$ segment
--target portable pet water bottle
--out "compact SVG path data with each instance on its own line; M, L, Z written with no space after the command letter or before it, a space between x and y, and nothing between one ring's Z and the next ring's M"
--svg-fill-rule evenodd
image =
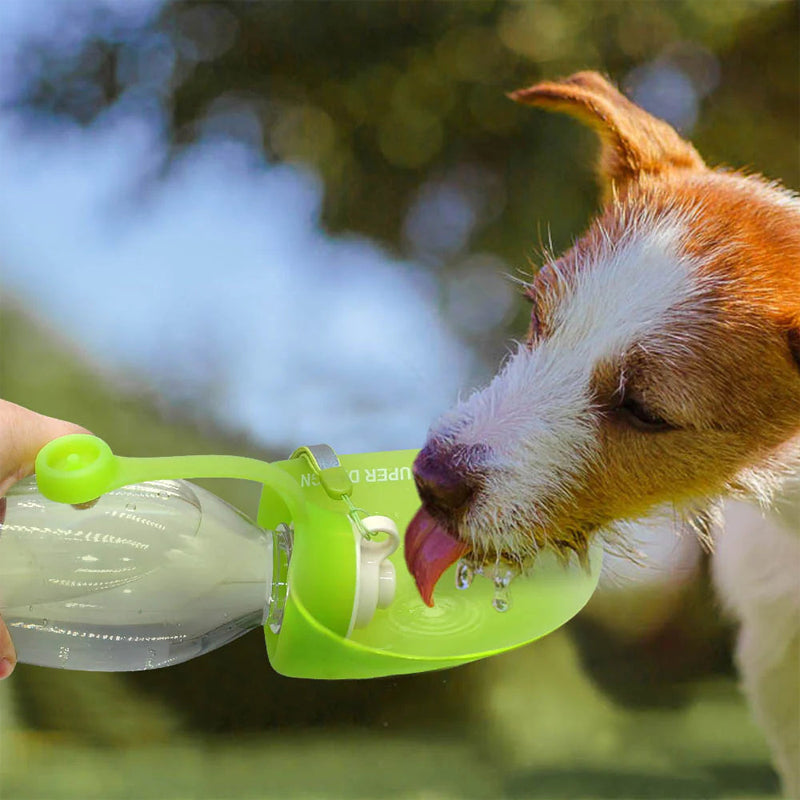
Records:
M270 663L282 675L311 678L363 678L449 667L507 650L541 637L566 622L587 602L597 583L601 558L599 546L591 552L589 571L542 560L531 576L514 583L514 605L502 615L492 609L490 581L461 592L446 575L433 608L425 606L404 566L398 526L406 526L419 503L410 470L415 450L338 457L327 445L300 449L287 461L271 463L232 456L197 456L145 459L116 457L103 440L79 433L52 441L36 457L36 478L20 482L0 502L0 609L22 662L77 670L125 671L167 667L206 653L257 627L264 626ZM203 488L183 479L221 477L255 480L263 486L256 523ZM365 508L384 511L373 516Z

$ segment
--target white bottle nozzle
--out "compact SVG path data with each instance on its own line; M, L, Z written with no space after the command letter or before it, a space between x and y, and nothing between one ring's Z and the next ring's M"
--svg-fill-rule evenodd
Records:
M394 566L388 559L400 544L400 538L395 522L389 518L382 516L371 516L362 520L363 527L371 534L385 533L387 538L380 541L365 539L358 530L354 531L357 541L359 558L355 602L348 637L354 628L362 628L369 624L378 608L387 608L394 600L396 585L396 575Z

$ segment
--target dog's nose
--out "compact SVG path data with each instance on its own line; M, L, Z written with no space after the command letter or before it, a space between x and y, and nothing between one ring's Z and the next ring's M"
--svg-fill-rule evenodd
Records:
M482 449L477 446L459 445L448 447L439 445L434 442L426 445L416 458L413 469L415 479L419 494L424 503L432 509L449 514L459 511L467 505L478 487L479 473L476 468Z

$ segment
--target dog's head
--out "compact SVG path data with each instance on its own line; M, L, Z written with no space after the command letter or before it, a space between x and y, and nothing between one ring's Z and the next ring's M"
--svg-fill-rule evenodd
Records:
M800 203L793 195L759 178L707 168L695 150L670 127L633 104L596 73L580 73L562 82L543 83L511 95L518 102L564 111L591 125L601 136L600 172L607 202L596 220L568 252L545 263L525 290L532 307L527 340L511 355L493 381L438 420L415 464L415 476L423 505L406 534L407 561L427 601L442 570L470 549L477 560L503 559L524 564L543 546L583 555L591 535L620 521L636 519L667 503L684 510L707 498L747 489L763 491L797 454L800 437Z

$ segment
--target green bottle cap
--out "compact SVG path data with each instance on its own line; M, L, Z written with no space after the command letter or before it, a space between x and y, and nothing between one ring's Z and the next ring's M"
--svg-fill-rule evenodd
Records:
M584 606L596 588L603 556L598 543L590 549L588 569L574 565L567 568L545 553L530 574L516 578L509 587L511 606L501 614L493 606L494 586L490 580L477 576L468 590L456 589L454 566L437 583L434 608L425 606L405 565L402 545L375 549L365 518L375 514L390 518L402 533L420 504L410 469L417 451L409 450L338 456L325 446L299 449L290 460L272 463L233 456L186 456L167 458L125 458L114 455L105 441L78 433L54 440L41 450L35 463L39 488L49 499L73 504L86 502L123 485L158 479L223 477L255 480L263 486L257 521L264 529L291 531L291 557L281 579L287 587L281 617L264 626L270 663L280 673L294 677L328 679L366 678L452 667L519 647L543 636L564 624ZM383 580L382 589L366 586L368 568L373 580Z

